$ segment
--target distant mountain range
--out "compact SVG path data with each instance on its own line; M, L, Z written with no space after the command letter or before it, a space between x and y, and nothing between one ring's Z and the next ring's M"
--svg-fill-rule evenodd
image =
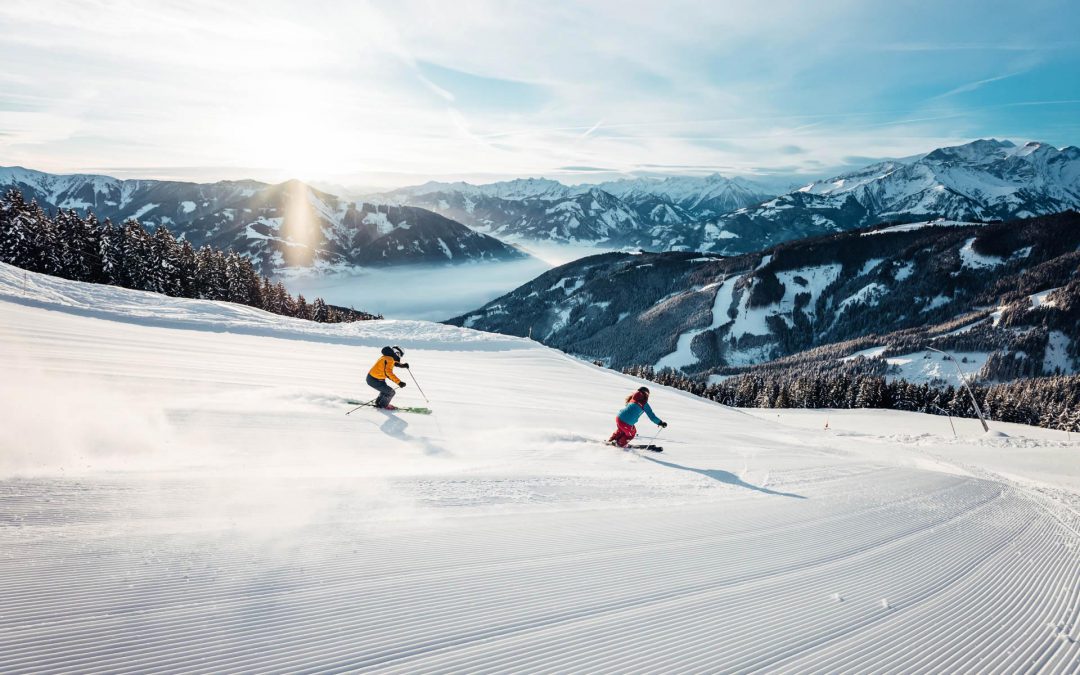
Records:
M647 365L674 368L698 376L731 374L781 357L834 360L859 356L882 359L883 367L909 364L928 345L968 353L972 366L989 379L1077 371L1080 360L1080 214L1071 213L988 225L943 220L884 226L790 242L760 252L731 257L697 253L611 253L585 258L555 269L479 309L449 322L458 325L536 339L542 343L616 367Z
M613 248L638 247L650 251L704 251L731 255L755 251L787 241L858 228L882 222L909 222L942 217L957 220L999 220L1043 215L1080 208L1080 149L1071 146L1060 150L1037 141L1020 146L1009 141L981 140L964 145L939 149L912 158L882 162L777 196L759 183L715 175L702 178L639 179L570 187L553 180L527 179L478 186L465 183L429 183L378 195L377 199L425 207L510 241L539 240L604 244Z
M195 245L205 243L241 251L257 262L262 273L273 275L292 267L332 270L361 266L425 262L452 263L524 257L518 246L536 242L587 244L625 250L690 251L735 255L757 251L786 242L890 222L915 222L941 217L959 221L993 221L1044 215L1080 208L1080 148L1059 149L1035 141L1019 146L1009 141L981 140L905 159L880 162L840 176L815 182L778 196L762 183L725 176L644 178L571 186L553 180L530 178L482 185L431 182L349 201L296 181L273 185L251 181L227 181L211 184L119 179L89 175L58 176L19 168L0 168L0 187L15 186L48 209L74 208L117 220L136 218L147 224L166 226Z
M756 204L772 196L765 188L747 180L714 175L703 178L689 177L625 180L599 184L570 186L549 179L522 179L477 186L466 183L430 183L371 196L378 200L424 207L508 241L548 241L572 243L599 243L615 247L640 247L653 250L691 248L700 238L695 232L702 229L704 222L740 208Z
M527 256L518 249L423 208L346 201L295 180L273 185L252 181L225 181L209 184L148 180L123 180L97 175L56 175L16 167L0 169L0 189L16 188L48 210L73 209L118 221L134 218L146 225L162 225L197 247L206 244L248 255L262 274L275 275L288 268L309 268L320 271L366 266L421 263L454 263L522 258Z

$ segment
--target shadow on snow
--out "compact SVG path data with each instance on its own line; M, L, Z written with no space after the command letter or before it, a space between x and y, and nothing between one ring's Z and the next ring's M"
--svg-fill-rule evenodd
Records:
M415 436L408 433L408 422L387 410L379 409L379 412L388 416L385 422L379 426L380 431L389 436L421 448L425 454L434 456L448 454L447 450L433 443L426 437Z
M787 497L799 499L808 499L805 496L793 493L775 491L768 488L747 483L734 474L724 470L694 468L666 461L653 457L641 455L642 458L660 465L699 474L720 482L770 495Z

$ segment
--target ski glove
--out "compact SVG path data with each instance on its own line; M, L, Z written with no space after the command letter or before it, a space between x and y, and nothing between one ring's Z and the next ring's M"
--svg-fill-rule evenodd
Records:
M403 381L398 383L399 388L402 388L406 387L406 383Z
M665 428L668 426L667 423L662 421L659 425L661 428Z
M401 368L408 369L410 368L409 364L404 362L402 362L397 364L397 367Z

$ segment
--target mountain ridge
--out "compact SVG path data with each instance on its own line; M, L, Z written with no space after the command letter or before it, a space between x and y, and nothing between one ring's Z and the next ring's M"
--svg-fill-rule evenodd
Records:
M717 232L729 232L728 240L705 241L702 250L729 253L748 252L745 247L763 248L791 239L853 229L887 221L900 222L939 217L955 220L1002 220L1047 215L1080 208L1080 149L1070 145L1061 149L1035 141L1019 146L1011 141L991 139L936 149L909 160L889 160L807 185L769 201L724 215L714 223Z
M421 263L440 264L525 258L524 252L441 215L421 208L347 201L295 179L276 184L247 180L206 183L115 178L96 174L51 174L21 167L0 167L0 188L15 188L47 209L73 209L116 221L132 218L150 226L161 225L197 247L205 244L235 250L250 258L262 274L279 275L291 267L317 271L345 271L355 267Z

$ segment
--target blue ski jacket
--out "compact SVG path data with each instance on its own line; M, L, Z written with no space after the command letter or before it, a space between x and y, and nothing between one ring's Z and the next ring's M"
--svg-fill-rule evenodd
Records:
M643 413L647 415L651 421L658 425L663 421L657 417L648 403L641 405L635 402L629 402L618 414L618 419L627 424L635 426Z

